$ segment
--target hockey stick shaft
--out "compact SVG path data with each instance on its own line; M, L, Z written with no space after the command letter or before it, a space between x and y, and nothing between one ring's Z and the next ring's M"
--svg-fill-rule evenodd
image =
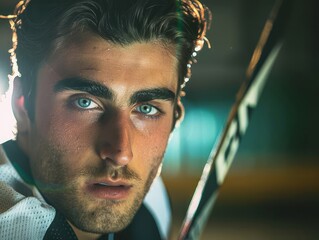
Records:
M246 80L241 86L237 95L236 101L231 110L223 132L217 145L213 149L205 166L200 180L198 184L190 204L180 232L179 240L189 240L198 239L206 223L217 196L218 190L223 182L237 151L240 141L247 129L251 112L256 107L268 75L278 54L282 44L278 32L282 29L286 15L286 11L283 15L283 10L287 11L282 0L277 0L269 16L263 29L259 40L247 69L247 76ZM281 19L276 17L280 15Z

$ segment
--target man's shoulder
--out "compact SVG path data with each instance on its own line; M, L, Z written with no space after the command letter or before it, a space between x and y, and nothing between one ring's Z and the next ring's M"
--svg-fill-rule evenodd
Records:
M16 191L9 185L5 183L0 181L0 239L12 240L17 239L42 239L45 235L47 230L53 221L55 216L55 210L51 207L49 205L45 204L35 197L27 197Z
M33 193L32 188L27 185L22 179L10 161L2 145L0 145L0 239L25 239L26 237L29 239L42 239L55 216L55 210L40 199L34 196Z
M0 183L3 189L4 188L11 188L16 191L16 192L26 196L30 196L32 195L32 191L31 190L23 180L11 162L2 144L1 143L0 148Z

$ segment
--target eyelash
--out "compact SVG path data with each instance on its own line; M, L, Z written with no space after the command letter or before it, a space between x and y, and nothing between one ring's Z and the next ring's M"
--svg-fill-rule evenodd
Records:
M88 111L98 109L104 110L103 109L100 104L99 104L94 100L89 97L81 95L75 95L70 98L68 105L72 105L70 106L80 111ZM138 113L139 114L144 115L142 116L149 119L153 119L155 120L160 118L164 113L160 108L148 103L142 103L134 107L134 111ZM77 102L78 101L82 99L85 99L96 105L97 105L97 107L89 108L84 108L78 105ZM157 111L157 113L152 115L149 115L140 111L140 110L137 109L143 106L148 106Z
M71 97L68 103L71 107L75 108L80 111L85 111L97 109L101 109L100 104L99 104L94 100L89 97L80 95L76 95ZM94 107L87 108L79 106L78 101L80 101L81 100L86 100L90 102L90 105L93 104L97 105Z
M147 103L142 103L135 107L135 110L139 113L143 115L144 117L152 119L156 119L161 118L159 117L165 113L160 109L159 108L154 106L154 105ZM146 106L151 107L151 108L156 110L157 112L158 113L151 115L146 114L148 113L144 113L137 109L140 108L143 106Z

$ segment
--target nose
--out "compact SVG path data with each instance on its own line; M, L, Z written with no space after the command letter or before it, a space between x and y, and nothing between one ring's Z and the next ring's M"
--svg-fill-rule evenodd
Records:
M133 158L131 133L130 120L123 114L117 114L117 116L110 118L112 119L104 120L101 124L101 128L98 146L98 150L101 160L111 161L115 167L116 166L121 167L127 165Z

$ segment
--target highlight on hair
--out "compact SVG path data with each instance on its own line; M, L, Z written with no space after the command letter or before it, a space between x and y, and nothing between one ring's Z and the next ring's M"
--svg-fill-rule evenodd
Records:
M31 1L29 0L25 0L23 1L19 1L14 10L14 13L11 15L0 15L0 19L8 19L9 21L10 27L12 31L12 48L7 51L10 53L10 58L12 70L12 73L8 75L10 83L17 77L20 77L21 75L19 71L16 55L16 51L18 44L17 32L17 28L21 23L21 21L17 20L18 15L22 13L26 8L27 4Z
M9 20L13 34L12 41L14 46L10 50L12 69L11 79L21 75L23 93L26 99L26 108L32 112L34 93L36 89L35 78L39 66L61 42L74 34L85 31L90 31L115 44L125 45L137 42L147 42L156 40L162 43L175 46L175 54L179 63L179 77L178 82L179 90L185 87L191 76L191 67L196 61L197 52L201 50L205 41L210 49L210 44L206 37L206 33L212 18L211 11L197 0L81 0L21 0L17 5L13 15L1 17ZM18 69L17 58L19 63Z
M210 49L211 47L209 40L206 37L206 33L210 26L212 20L212 16L211 12L206 6L201 4L198 0L185 0L183 1L188 3L184 5L183 6L183 10L185 15L190 15L195 19L197 19L198 23L199 23L197 39L193 41L194 45L193 52L192 51L191 58L186 65L187 67L187 71L184 77L184 81L181 86L181 88L184 88L186 84L190 79L191 75L191 69L192 63L196 63L197 61L195 57L197 56L197 52L201 50L203 48L205 41ZM208 15L208 19L206 19L206 15Z

